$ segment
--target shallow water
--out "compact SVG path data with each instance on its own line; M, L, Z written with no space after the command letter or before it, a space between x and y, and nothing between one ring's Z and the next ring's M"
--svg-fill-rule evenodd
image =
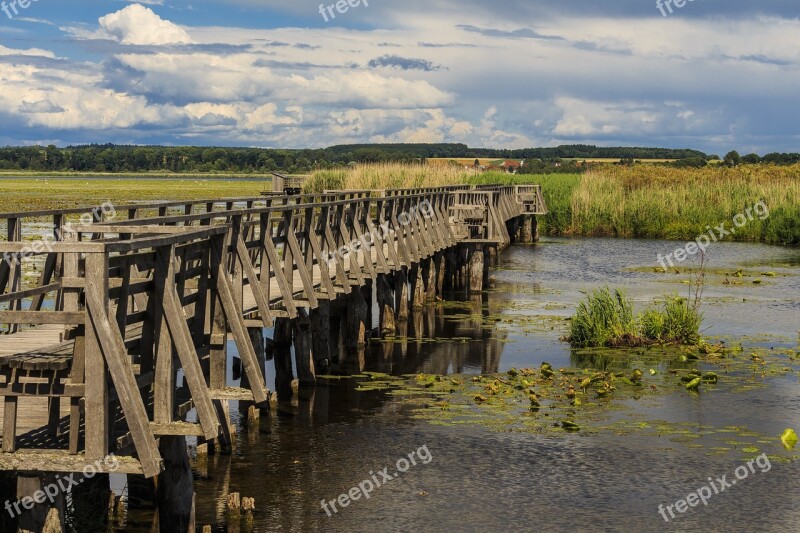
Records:
M795 531L800 515L800 479L797 462L772 462L768 472L757 470L735 485L667 523L658 511L724 474L730 481L747 456L740 452L708 454L713 442L698 447L648 431L540 434L496 431L480 425L440 426L413 417L409 404L383 390L358 392L351 381L334 381L260 423L260 430L241 428L235 456L210 456L207 465L197 465L197 522L225 531L225 501L229 491L256 498L255 531L666 531ZM550 362L554 368L591 364L559 340L582 292L602 286L625 287L639 306L673 290L687 295L690 263L678 267L681 273L656 274L657 254L672 252L677 242L614 239L549 239L536 246L515 246L503 253L486 303L443 304L411 325L407 341L375 346L367 355L364 369L397 375L421 373L493 373ZM754 347L797 349L800 312L800 250L748 244L718 243L709 251L708 276L704 294L705 335ZM709 394L691 395L681 391L634 401L620 415L632 425L653 420L682 425L690 431L737 425L773 439L789 426L800 430L800 387L796 365L793 371L763 379L762 386L742 391L723 386ZM385 467L394 472L397 460L426 445L430 464L421 463L329 517L320 502L332 500ZM145 530L150 517L137 511L129 516L128 530ZM788 456L775 441L760 445L765 453ZM724 276L741 268L744 277ZM742 284L723 285L726 278Z

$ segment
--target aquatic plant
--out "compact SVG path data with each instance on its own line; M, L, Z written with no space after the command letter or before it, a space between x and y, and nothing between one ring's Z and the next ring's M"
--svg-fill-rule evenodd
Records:
M691 301L676 294L665 297L662 304L648 307L641 315L634 315L633 305L622 290L617 289L613 292L607 287L587 294L587 298L579 304L575 316L572 320L570 335L566 339L573 347L636 346L656 343L694 345L700 341L700 327L702 323L702 315L699 311L699 299Z
M632 303L621 289L616 289L612 295L610 288L606 287L588 294L586 300L580 303L575 316L572 321L569 339L570 344L575 347L604 346L628 344L635 343L638 333Z

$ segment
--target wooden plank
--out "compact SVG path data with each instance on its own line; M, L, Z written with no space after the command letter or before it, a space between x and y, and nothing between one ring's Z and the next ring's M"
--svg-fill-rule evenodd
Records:
M80 472L90 466L97 468L97 472L104 473L143 474L142 466L136 458L119 455L114 456L115 464L110 459L107 463L102 460L98 463L84 455L70 455L60 450L31 450L21 449L12 454L0 454L0 470L7 471L59 472L64 473Z
M17 418L18 404L17 397L13 396L6 396L4 399L4 412L3 427L2 450L5 453L12 453L16 451L16 440Z
M231 285L226 276L223 259L223 244L218 237L212 240L212 272L216 289L229 326L239 351L242 362L253 390L254 399L256 403L262 403L268 401L268 394L262 373L259 367L257 357L250 342L248 334L240 311L236 306Z
M296 237L292 220L287 221L287 231L286 235L287 241L292 252L291 256L298 269L305 293L312 307L318 307L318 301L315 295L314 286L310 275L303 260L303 255Z
M284 306L292 318L297 317L297 309L293 302L293 294L291 290L283 268L281 268L282 262L279 258L273 241L270 234L262 240L263 250L267 255L270 264L274 270L276 280L283 299ZM262 272L262 276L266 273Z
M311 249L311 257L316 259L319 266L321 282L322 287L325 289L327 299L335 299L336 295L336 291L331 277L327 259L323 255L322 248L315 229L317 225L312 210L311 218L307 224L307 233L306 238Z
M73 346L73 360L68 383L75 387L81 386L85 381L85 351L86 347L85 332L85 327L83 326L75 330L75 338ZM81 403L79 397L74 397L70 399L69 452L74 455L78 453L79 449L81 413ZM84 391L85 396L85 387L83 387Z
M5 303L32 297L41 296L56 291L61 290L62 286L60 282L50 283L26 290L22 290L12 293L8 293L0 295L0 303ZM30 308L37 312L41 307L41 303L38 304L38 309L35 301ZM37 299L41 301L41 298Z
M249 284L258 306L264 327L267 328L271 327L273 318L269 307L269 303L263 289L258 276L252 264L243 240L240 235L237 239L237 251L243 267L245 276L247 277ZM265 274L269 277L269 271ZM262 276L265 275L262 271Z
M44 311L0 311L0 323L13 324L42 325L79 325L84 323L85 318L84 314L80 312Z
M179 302L179 298L172 276L167 276L163 292L164 296L163 300L164 312L171 335L172 341L178 354L204 433L205 439L212 439L219 434L219 425L200 364L199 358L195 349L184 311ZM160 249L158 255L160 264L158 268L164 268L168 273L172 271L166 263L172 263L174 247L167 249Z
M345 294L349 294L351 291L347 274L345 270L343 261L338 251L337 242L332 232L330 223L328 223L331 215L329 206L325 215L322 221L324 229L324 238L327 243L327 250L332 254L331 256L334 260L336 267L336 277L338 282L345 292Z
M136 382L120 331L114 330L108 315L107 281L108 257L101 254L88 254L86 260L87 279L92 282L87 284L86 295L88 314L90 319L93 336L99 343L132 435L145 477L151 477L163 471L163 463L152 431L149 426L149 419ZM87 380L89 368L96 360L87 361ZM87 424L90 411L87 403ZM105 417L106 413L102 411L99 415ZM90 397L87 389L87 402ZM97 458L90 454L91 459Z
M167 285L174 284L174 249L172 246L156 249L156 262L153 274L155 291L150 297L152 304L149 310L154 318L154 335L153 364L155 376L153 402L154 422L164 424L171 424L174 420L175 382L176 376L174 357L175 347L169 331L166 308L164 303L166 297L165 292Z

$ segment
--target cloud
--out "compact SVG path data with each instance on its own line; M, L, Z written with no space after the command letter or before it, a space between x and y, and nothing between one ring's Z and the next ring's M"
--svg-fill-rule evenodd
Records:
M128 5L99 19L85 7L59 18L60 28L32 23L13 33L4 33L0 53L0 140L54 139L65 145L71 142L123 142L304 147L350 142L457 141L475 146L516 147L574 142L692 147L723 153L739 142L748 150L796 149L800 119L796 110L796 89L800 81L800 52L795 45L800 25L795 8L782 9L772 0L757 4L730 0L723 14L709 2L695 2L665 21L652 4L622 0L600 4L586 0L557 4L540 0L370 2L370 9L352 10L331 25L323 25L313 4L266 0L221 0L217 3L171 5L151 2Z
M433 62L423 59L404 58L397 55L385 55L369 61L368 66L373 69L384 67L389 68L395 68L403 70L412 70L431 71L440 70L442 67L434 65Z
M563 37L555 35L546 35L529 28L524 28L513 30L503 30L488 28L481 28L471 25L457 25L458 28L468 32L478 33L484 36L496 38L519 39L559 40L564 40Z
M31 102L23 101L19 108L19 113L63 113L65 110L61 107L53 104L50 100L46 99L35 102Z
M173 23L162 19L150 9L139 4L132 4L116 12L104 16L99 19L100 29L123 44L152 45L182 43L191 43L192 39L186 31Z

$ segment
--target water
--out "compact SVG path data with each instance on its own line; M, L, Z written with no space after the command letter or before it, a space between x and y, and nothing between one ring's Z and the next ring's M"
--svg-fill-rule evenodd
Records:
M724 474L730 482L743 459L736 455L708 455L707 450L645 434L616 435L611 432L546 435L495 432L480 426L444 427L411 418L409 405L383 391L357 392L350 382L333 382L260 423L260 431L241 429L235 456L214 456L196 470L197 524L213 524L215 531L224 531L227 493L238 492L256 499L254 531L403 531L795 531L800 517L800 479L797 462L773 463L768 473L759 469L728 489L667 523L658 511ZM582 292L605 285L625 287L639 306L670 291L687 292L688 273L655 274L656 256L674 250L677 243L616 239L551 239L536 246L514 247L504 253L493 274L493 287L483 307L445 305L412 326L407 343L377 346L366 356L365 369L400 375L419 372L481 374L551 362L555 368L581 363L567 345L559 340ZM719 243L709 253L709 279L704 292L705 335L728 339L744 339L748 345L797 349L800 302L800 250L748 244ZM698 427L740 425L772 437L789 427L800 430L800 386L796 371L768 379L767 386L743 392L724 390L698 396L675 392L631 407L633 414ZM320 502L333 500L386 466L394 473L397 460L424 446L431 454L429 465L421 463L329 517ZM741 285L722 285L727 270L732 274L740 268L763 279L762 285L754 285L751 277L741 278ZM130 514L129 530L147 530L148 519ZM777 277L762 277L761 272L774 272Z

